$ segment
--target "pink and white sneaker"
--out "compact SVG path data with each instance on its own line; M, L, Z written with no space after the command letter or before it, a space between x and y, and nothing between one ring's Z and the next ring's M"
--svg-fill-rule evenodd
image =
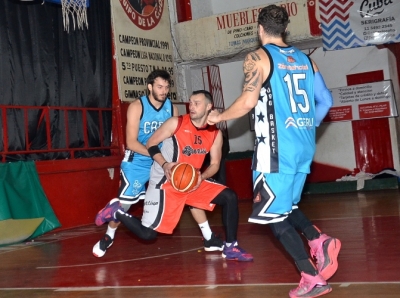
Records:
M321 234L319 238L308 242L311 249L311 255L315 257L316 261L317 268L321 276L326 280L332 277L338 268L338 263L337 259L341 247L341 243L338 239L330 237L325 234Z
M319 274L315 276L310 275L303 272L300 273L302 277L300 281L299 286L295 289L294 289L289 292L289 296L292 298L305 298L305 297L309 298L321 296L326 294L332 291L331 286L327 284L326 280Z

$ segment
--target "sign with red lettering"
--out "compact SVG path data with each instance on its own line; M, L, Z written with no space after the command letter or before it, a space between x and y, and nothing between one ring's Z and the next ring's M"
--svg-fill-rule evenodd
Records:
M182 22L175 25L175 38L176 48L179 49L179 56L175 58L180 61L187 61L232 56L249 51L260 46L257 32L258 28L257 20L260 10L268 4L263 5L239 10L197 19L187 22ZM310 34L309 15L307 8L307 0L287 0L274 3L285 8L290 18L285 39L288 44L293 44L300 41L318 39Z
M349 106L335 107L333 107L330 109L328 114L324 120L324 122L341 121L349 121L353 119L352 112L352 107L350 104Z
M259 11L266 6L262 6L258 7L255 7L244 10L231 12L226 14L222 14L215 16L218 33L224 32L226 34L226 38L229 47L240 48L242 47L257 46L259 42L257 32L257 22ZM287 35L289 39L297 30L303 27L305 22L308 22L307 17L307 13L301 1L283 1L274 4L284 7L288 13L290 20Z
M365 119L391 117L396 117L398 114L396 106L392 82L388 80L386 81L376 82L349 86L331 89L334 102L333 105L324 121L325 122L358 120Z
M359 113L360 119L379 118L386 117L390 117L390 103L388 102L380 102L382 103L363 104L358 106L359 110Z

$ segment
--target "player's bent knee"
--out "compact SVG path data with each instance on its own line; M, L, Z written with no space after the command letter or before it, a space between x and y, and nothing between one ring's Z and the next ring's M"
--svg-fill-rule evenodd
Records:
M238 199L237 194L233 190L229 188L225 188L222 192L217 195L212 202L213 203L220 205L224 205L227 204L233 205L231 204L237 205L238 201Z
M229 188L227 188L222 192L225 192L225 196L226 196L228 202L232 204L237 204L238 202L238 197L236 193L236 192Z
M281 235L291 228L291 226L289 222L286 219L281 222L271 223L269 225L274 235L277 239L280 239Z
M146 240L153 240L157 238L157 233L156 231L152 229L147 227L143 227L142 230L142 234L141 232L140 238Z

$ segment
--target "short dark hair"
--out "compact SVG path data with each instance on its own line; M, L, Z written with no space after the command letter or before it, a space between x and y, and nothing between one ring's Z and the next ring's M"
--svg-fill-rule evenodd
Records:
M263 8L260 12L258 18L258 24L262 26L264 30L268 35L284 37L287 26L289 22L289 17L287 12L285 8L280 6L274 5L270 5Z
M213 97L211 93L209 91L205 90L195 90L197 91L193 91L192 95L203 94L210 103L213 104Z
M153 85L156 78L160 78L159 77L163 79L169 83L170 86L171 84L171 77L169 73L167 71L159 69L155 69L157 70L153 70L148 76L146 81L146 85L150 84Z

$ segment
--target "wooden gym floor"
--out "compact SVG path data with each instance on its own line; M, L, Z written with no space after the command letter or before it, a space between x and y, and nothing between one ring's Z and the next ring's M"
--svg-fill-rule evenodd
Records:
M273 237L268 226L246 223L251 209L251 201L240 201L239 241L241 246L253 254L255 262L245 263L223 260L219 252L204 252L200 232L187 209L173 235L160 235L158 239L150 243L141 242L124 228L118 230L115 242L103 258L96 258L91 254L92 247L105 232L106 226L98 227L91 225L64 231L48 233L30 242L0 248L0 297L74 297L231 297L288 297L289 290L297 286L300 279L299 274L286 253L282 252L280 245ZM300 206L319 228L342 241L342 248L339 258L339 270L329 281L334 290L325 297L400 297L400 194L399 190L374 191L304 196ZM213 231L223 235L219 208L208 215Z

